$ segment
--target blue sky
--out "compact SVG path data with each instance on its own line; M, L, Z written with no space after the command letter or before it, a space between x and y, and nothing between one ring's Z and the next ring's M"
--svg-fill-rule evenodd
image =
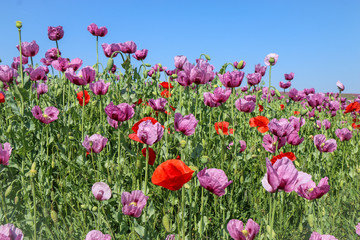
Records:
M279 89L279 81L284 81L284 73L295 72L295 77L291 86L300 89L314 87L318 92L337 91L336 83L339 79L345 86L345 93L360 93L360 69L359 65L360 45L360 1L356 0L337 1L329 0L275 1L253 0L223 1L164 1L159 0L151 1L82 1L13 0L2 3L2 13L0 17L2 36L0 40L0 57L4 64L11 64L13 57L18 56L18 51L15 47L18 43L18 32L15 26L15 21L19 20L23 21L22 36L23 41L35 40L40 46L40 51L33 61L38 62L49 48L55 47L55 43L47 38L47 27L62 25L66 34L59 44L63 57L73 58L78 57L84 60L84 65L93 65L96 61L95 38L87 30L87 26L92 23L107 27L109 32L104 38L99 38L101 43L117 43L133 40L140 49L146 48L150 51L145 62L150 64L161 63L170 69L174 68L173 58L177 55L185 55L192 63L202 52L210 55L217 72L225 62L244 60L248 63L244 70L246 74L254 72L255 63L264 65L264 57L269 53L276 53L280 56L277 65L272 69L272 84ZM105 65L107 60L100 47L100 59ZM120 66L120 58L116 57L115 64ZM263 79L268 80L268 71Z

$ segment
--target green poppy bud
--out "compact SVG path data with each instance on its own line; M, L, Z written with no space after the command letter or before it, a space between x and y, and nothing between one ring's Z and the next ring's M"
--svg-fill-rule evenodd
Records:
M57 217L57 213L53 210L51 210L51 214L49 215L51 215L51 219L52 219L54 223L57 223L58 219Z
M20 21L16 21L16 26L19 30L20 29L22 28L22 22Z
M83 204L80 206L82 209L86 209L88 207L84 204Z
M92 209L93 212L97 211L97 207L95 205Z
M9 196L12 190L12 184L6 189L5 194L5 198Z
M209 55L205 54L204 53L205 58L210 61L211 59Z
M302 115L304 115L308 112L307 109L301 108L300 113Z
M276 89L275 88L275 93L277 97L281 97L281 96L280 92Z
M136 162L136 167L140 169L142 168L142 162L139 158Z
M151 64L146 63L145 66L147 67L151 67Z
M171 78L174 79L178 78L178 75L177 74L173 74L172 73Z
M4 85L2 81L0 81L0 88L3 88L4 86Z
M109 58L107 64L106 71L110 71L112 68L114 64L114 62L113 58Z
M33 162L31 168L30 172L29 170L30 177L34 177L37 173L36 168L36 162Z
M158 63L159 68L163 67L162 66L162 64Z
M180 142L180 146L181 148L185 148L186 146L186 141L185 140L181 140Z
M17 195L14 199L14 203L16 206L19 200L18 196Z
M311 213L310 215L308 215L307 219L310 227L313 228L314 226L314 217Z
M7 129L6 132L6 133L10 133L12 128L12 125L10 124Z
M298 227L300 233L301 232L303 231L303 226L301 221Z
M201 163L206 164L209 162L209 157L207 156L202 156L201 161Z
M244 181L244 177L242 175L240 178L240 183L242 184Z
M236 65L238 66L234 66L238 69L241 69L244 63L244 61L242 60Z
M163 216L162 221L164 227L167 232L170 232L171 230L170 223L170 219L168 215L167 214Z

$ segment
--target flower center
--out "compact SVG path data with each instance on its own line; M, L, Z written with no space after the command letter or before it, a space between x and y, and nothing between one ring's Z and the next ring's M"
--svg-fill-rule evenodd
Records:
M321 147L324 147L325 143L323 143L322 142Z
M130 205L132 205L136 207L137 205L137 203L135 202L131 202Z
M99 190L99 191L96 196L97 201L98 200L101 200L104 194L104 191L103 190Z
M43 117L47 119L49 116L47 114L43 114Z
M314 189L315 188L312 188L308 189L308 192L311 193Z
M244 229L244 230L241 231L245 237L248 237L249 233L248 231Z

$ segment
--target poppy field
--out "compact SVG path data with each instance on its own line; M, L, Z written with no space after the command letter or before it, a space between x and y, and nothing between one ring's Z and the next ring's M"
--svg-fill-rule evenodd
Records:
M66 47L58 46L65 33L62 26L48 27L48 39L54 43L53 49L45 50L34 41L26 42L21 34L22 23L18 21L19 42L14 44L20 52L11 65L0 65L0 182L0 240L43 239L105 240L128 239L164 239L168 240L229 239L240 240L263 239L360 239L360 133L360 95L347 99L342 93L346 87L339 81L334 84L334 92L320 93L313 88L299 89L290 87L296 76L290 69L278 86L271 85L271 74L281 62L281 56L275 53L259 56L259 64L254 67L246 65L246 60L231 59L219 69L215 69L208 54L199 54L199 59L190 59L182 55L174 56L174 66L152 65L145 62L152 50L140 49L133 41L105 44L108 28L90 24L87 29L96 46L97 62L92 66L84 66L81 58L70 59L65 56ZM109 60L105 63L99 62L99 54L104 54Z

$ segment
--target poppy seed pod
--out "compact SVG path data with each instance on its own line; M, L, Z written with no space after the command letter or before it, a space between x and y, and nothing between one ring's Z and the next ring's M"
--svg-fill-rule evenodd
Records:
M22 28L22 22L20 21L16 21L16 26L19 30L20 29Z

